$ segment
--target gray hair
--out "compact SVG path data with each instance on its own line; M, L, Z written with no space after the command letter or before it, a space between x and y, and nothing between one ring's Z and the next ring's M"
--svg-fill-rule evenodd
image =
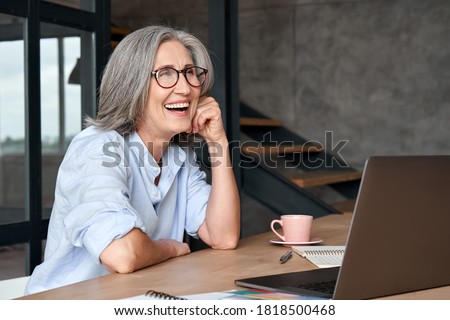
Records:
M189 51L195 65L208 69L207 79L201 90L201 95L205 95L211 88L213 84L214 74L211 59L205 46L194 36L184 31L162 26L150 26L138 30L126 36L114 50L104 70L100 87L98 111L96 120L89 117L85 119L86 126L94 125L104 130L115 130L122 135L126 135L135 131L139 121L143 115L148 96L148 90L150 83L156 51L163 42L174 40L179 41Z

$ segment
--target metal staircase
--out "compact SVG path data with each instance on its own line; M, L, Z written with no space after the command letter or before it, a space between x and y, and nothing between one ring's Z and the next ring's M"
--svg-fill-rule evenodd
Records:
M308 214L318 217L346 210L351 210L352 201L356 198L361 177L361 173L350 167L337 155L331 153L323 146L315 142L311 142L283 127L279 120L270 119L247 105L241 102L240 110L241 120L241 189L248 194L275 212L281 214L295 213ZM326 202L308 190L318 186L332 188L348 200L335 205Z

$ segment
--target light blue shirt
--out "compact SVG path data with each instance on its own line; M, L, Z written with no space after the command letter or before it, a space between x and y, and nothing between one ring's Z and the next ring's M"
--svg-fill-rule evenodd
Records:
M205 180L205 173L200 170L195 160L195 151L171 143L163 156L162 171L136 132L124 138L115 131L101 131L92 125L84 130L73 139L67 151L59 170L56 185L55 200L50 220L45 253L44 262L36 267L27 285L25 293L29 294L101 276L109 273L103 266L99 259L101 252L114 240L122 237L134 228L139 228L153 239L171 238L182 242L185 231L196 238L199 228L205 219L206 206L211 189ZM153 180L162 173L157 187Z

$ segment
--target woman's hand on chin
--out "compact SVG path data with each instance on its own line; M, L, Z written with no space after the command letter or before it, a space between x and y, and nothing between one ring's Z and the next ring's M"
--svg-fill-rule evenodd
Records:
M204 138L206 142L218 142L226 138L226 134L223 126L220 107L216 100L212 97L204 97L200 98L197 108L196 113L192 121L192 132L200 134Z

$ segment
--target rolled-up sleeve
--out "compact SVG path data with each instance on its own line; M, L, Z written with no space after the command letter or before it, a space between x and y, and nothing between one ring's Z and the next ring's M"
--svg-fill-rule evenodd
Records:
M76 165L71 164L67 169L62 164L62 170L69 170L74 172L66 172L67 181L63 191L69 207L64 218L64 224L66 235L74 247L85 247L95 262L100 263L99 257L105 248L114 240L122 237L134 228L139 228L146 233L145 226L140 215L131 205L129 201L129 193L127 181L128 177L128 170L121 163L114 167L103 166L106 157L101 151L101 146L94 146L83 150L84 156L76 161Z

